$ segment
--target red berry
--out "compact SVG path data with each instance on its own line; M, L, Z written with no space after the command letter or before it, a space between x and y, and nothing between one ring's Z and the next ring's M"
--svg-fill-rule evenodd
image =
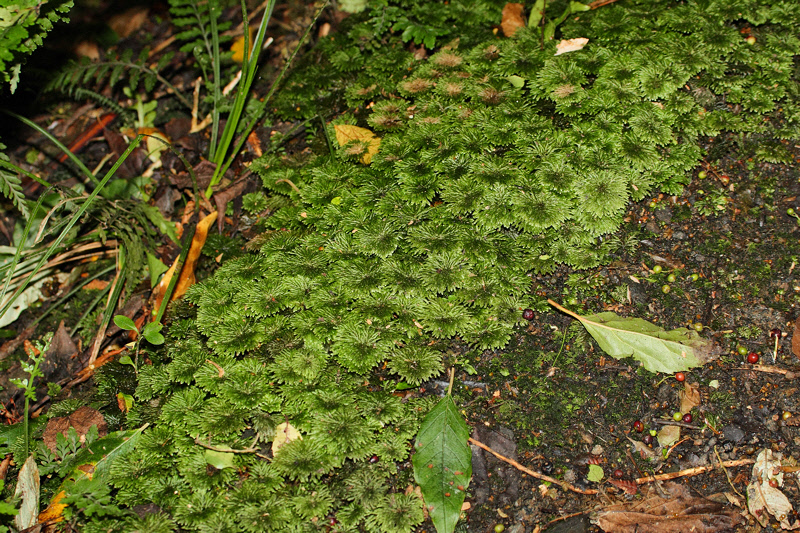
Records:
M638 432L640 433L644 431L644 425L641 420L636 420L633 424L633 429Z
M654 440L654 438L651 434L647 434L642 438L642 442L648 446L652 444Z
M528 308L523 311L522 315L523 319L530 321L533 320L534 316L534 312L532 309Z
M624 472L620 469L615 469L612 474L614 478L620 479L624 476Z
M777 339L779 339L782 335L782 333L780 329L776 328L770 331L770 338Z
M779 485L777 480L775 479L770 479L768 483L770 487L775 488L779 487L777 486Z
M683 415L682 419L684 423L690 424L693 420L693 416L689 413Z
M685 374L682 372L678 372L677 374L676 372L675 379L680 382L686 381L685 380Z
M759 354L758 354L754 352L750 352L747 357L747 362L753 364L754 364L758 363L759 359Z
M374 455L370 457L369 462L371 464L377 463L379 461L379 457L376 455Z

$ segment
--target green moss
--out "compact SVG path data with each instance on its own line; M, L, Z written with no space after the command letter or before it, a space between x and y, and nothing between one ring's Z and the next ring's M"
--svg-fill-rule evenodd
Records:
M153 503L183 530L319 530L333 517L347 530L409 531L422 521L420 499L402 494L409 473L396 473L431 399L396 400L381 384L403 382L415 386L441 374L446 345L454 338L471 347L468 361L500 387L506 383L524 393L499 403L500 419L517 419L524 408L530 431L565 429L570 415L594 398L600 382L586 375L585 339L569 329L567 347L512 344L510 361L481 362L481 351L507 346L527 307L543 311L547 304L531 292L531 275L594 267L633 245L615 237L629 203L658 193L677 194L688 181L702 154L697 141L726 129L754 133L768 132L762 113L796 105L798 97L789 68L798 49L796 7L792 1L774 2L740 15L721 0L675 4L666 0L619 3L577 16L563 25L563 37L589 37L585 49L555 56L555 42L541 43L537 32L522 28L513 39L495 37L489 30L499 19L500 3L455 1L426 10L415 2L372 7L347 19L339 33L325 39L297 69L271 108L281 120L308 119L342 113L332 123L369 127L382 137L379 151L366 166L348 143L339 146L331 126L313 136L312 151L299 157L267 155L249 167L261 177L265 191L247 199L250 212L269 208L268 231L249 244L216 236L207 245L206 254L227 259L214 275L190 289L185 302L172 307L167 344L141 369L129 425L151 423L137 449L117 462L112 477L118 503ZM566 295L590 299L605 292L603 276L570 275ZM207 447L257 451L234 455L234 468L215 469L204 460ZM304 435L269 457L277 425L287 420ZM443 46L421 61L402 42L416 39L429 47L432 39ZM747 45L738 30L741 16L761 33L755 46ZM708 247L720 256L733 245L722 237ZM800 116L786 115L787 128L800 120ZM628 297L622 284L612 298ZM666 301L681 297L677 285ZM630 411L615 404L605 411Z

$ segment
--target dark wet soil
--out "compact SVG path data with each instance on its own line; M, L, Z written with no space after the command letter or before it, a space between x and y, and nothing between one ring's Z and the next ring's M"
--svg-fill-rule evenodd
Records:
M624 481L738 459L754 459L761 450L769 449L795 461L800 458L799 397L800 357L792 352L794 321L798 318L800 235L797 220L786 213L797 201L800 174L796 165L759 162L748 155L753 145L740 146L736 139L722 137L707 146L710 157L695 171L692 182L680 196L647 199L629 210L626 227L618 234L620 249L611 265L588 272L561 271L535 279L536 291L583 315L609 310L624 316L644 318L665 329L693 326L720 348L717 360L686 373L686 382L698 388L703 401L694 411L693 423L682 428L682 442L671 448L665 461L657 440L647 448L656 451L654 460L642 458L630 440L641 442L650 431L664 428L680 408L679 391L685 386L671 376L650 374L631 359L619 361L606 357L573 319L559 313L538 313L505 351L465 354L476 374L462 373L462 379L486 384L486 388L466 386L458 393L476 438L534 471L570 482L577 490L596 489L601 494L585 496L533 478L475 447L471 508L465 531L490 532L499 524L515 533L536 531L563 532L601 531L591 523L597 512L633 497L608 482L616 469ZM696 496L708 497L716 493L745 494L752 466L748 464L725 471L718 468L702 475L677 477ZM773 531L770 526L763 528L745 512L737 531ZM789 501L800 502L797 478L782 487ZM605 475L598 484L586 480L591 463L600 465ZM748 352L759 353L759 365L747 363ZM777 350L769 332L781 329ZM632 427L638 419L646 428L640 434ZM640 485L639 494L655 489L649 484ZM799 147L789 146L797 163ZM704 179L697 178L700 170L707 171Z

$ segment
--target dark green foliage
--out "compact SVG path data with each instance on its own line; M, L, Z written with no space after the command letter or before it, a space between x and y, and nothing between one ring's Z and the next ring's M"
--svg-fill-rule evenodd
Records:
M726 129L765 135L773 128L789 138L800 128L799 93L792 72L800 42L795 36L799 15L792 1L756 2L746 15L759 39L749 46L739 32L739 16L722 0L674 4L664 0L622 2L572 17L559 27L565 37L589 37L585 49L555 57L555 42L540 43L539 32L523 29L511 40L490 35L502 5L458 1L437 5L428 23L419 17L421 3L376 5L346 19L340 32L322 41L274 102L281 119L328 117L346 103L354 112L335 121L369 127L382 136L379 152L367 166L338 146L298 158L268 155L249 167L262 178L267 203L252 199L252 210L269 205L268 231L247 245L218 238L209 244L227 259L214 275L189 290L185 303L175 307L166 345L142 368L129 423L152 423L136 450L113 465L116 498L127 506L153 502L176 524L188 531L303 531L323 528L332 514L346 531L409 531L422 521L420 501L389 481L432 401L416 399L401 403L387 383L418 385L441 374L446 345L453 337L482 349L504 347L526 308L542 309L543 301L530 293L531 275L546 274L561 264L584 269L607 261L628 204L658 192L677 194L701 156L698 140ZM403 44L403 25L392 31L403 7L410 23L430 25L441 48L420 61ZM270 445L283 422L290 422L302 435L271 456ZM205 461L207 450L237 450L230 467L219 470ZM784 108L783 116L765 121L762 112ZM765 158L781 155L765 142ZM455 28L462 41L447 41Z
M103 105L107 103L104 98L95 91L91 91L86 87L100 87L107 85L112 89L122 87L126 88L132 93L136 93L140 88L149 93L153 91L157 82L170 88L174 93L178 95L186 106L190 107L188 101L166 80L159 73L171 60L173 54L167 53L162 55L153 67L147 65L149 49L144 48L135 59L132 50L128 49L123 51L118 58L93 62L86 59L71 62L47 85L47 90L58 91L80 98L88 97L97 100ZM120 111L117 105L110 108Z
M73 6L73 0L49 2L40 2L36 0L23 0L16 2L4 2L2 12L0 12L0 69L4 83L8 83L12 93L16 89L19 79L21 67L27 56L42 44L44 38L56 22L68 20L67 13Z

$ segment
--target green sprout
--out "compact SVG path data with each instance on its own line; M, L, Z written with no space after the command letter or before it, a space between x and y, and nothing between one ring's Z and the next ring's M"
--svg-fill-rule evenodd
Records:
M131 360L130 356L126 355L122 356L119 360L120 364L131 365L138 376L138 360L139 350L142 338L154 345L162 345L166 340L161 332L163 325L158 322L151 322L145 325L141 332L137 327L131 318L123 315L115 315L113 318L115 324L120 328L124 330L136 332L137 336L136 341L126 346L133 349L134 353L134 360Z

